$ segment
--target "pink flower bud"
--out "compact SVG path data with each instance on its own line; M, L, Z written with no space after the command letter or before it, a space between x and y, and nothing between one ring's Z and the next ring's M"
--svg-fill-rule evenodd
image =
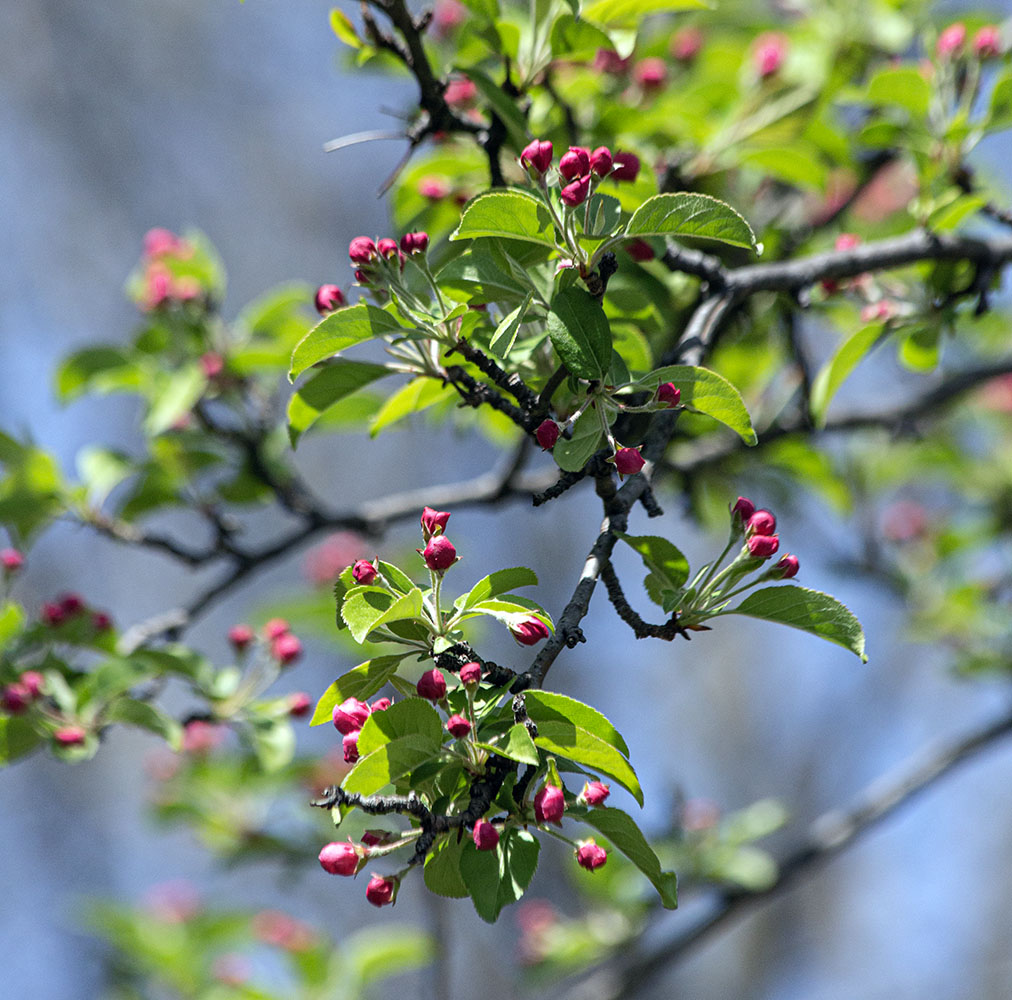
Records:
M95 630L99 632L107 631L112 628L112 620L109 614L101 611L96 611L92 616L92 625Z
M344 761L349 764L355 764L359 759L359 754L357 742L361 730L355 730L344 735L342 741L342 745Z
M966 26L960 22L956 22L944 29L939 36L936 46L936 53L940 58L945 59L957 54L962 48L966 39Z
M477 88L473 81L467 78L460 78L449 81L444 92L444 99L451 108L458 109L466 108L473 104L477 96Z
M445 529L451 512L444 512L438 511L426 506L423 510L420 521L424 538L426 542L434 535L441 534Z
M432 536L421 554L428 568L437 572L442 572L451 567L458 560L455 548L448 538L443 534Z
M349 257L353 263L361 265L368 264L377 258L377 247L373 240L364 236L353 238L349 245Z
M334 708L332 715L333 724L343 736L361 729L370 714L369 705L351 696Z
M359 284L368 286L372 280L372 276L368 273L360 269L356 269L354 272L354 277Z
M590 177L589 175L578 178L561 189L560 196L563 203L570 208L574 208L584 203L589 195L590 187Z
M607 860L607 852L592 839L581 842L576 851L576 858L579 865L592 872L605 864Z
M456 739L464 739L470 732L472 727L470 721L459 713L451 716L446 724L447 731Z
M617 181L635 181L638 175L641 166L639 157L630 152L616 152L613 157L614 167L611 177Z
M559 174L567 181L571 181L575 178L587 175L590 171L590 153L585 147L572 147L560 157L559 168Z
M14 573L21 569L24 563L24 555L19 551L12 548L6 548L0 551L0 565L6 573Z
M760 79L765 79L777 73L782 66L786 58L789 44L786 36L776 32L767 32L760 35L756 40L752 55L753 65L755 72Z
M84 608L84 602L80 595L73 593L69 593L62 595L59 599L60 607L66 617L70 617L79 614Z
M597 50L593 63L593 70L618 76L627 73L631 62L631 58L621 58L616 51L602 48Z
M584 782L585 783L578 799L583 804L595 807L602 806L610 794L610 786L599 781Z
M667 68L663 60L655 57L642 59L634 68L634 78L637 84L645 91L654 91L663 87L667 78Z
M553 154L553 144L549 141L544 141L535 139L525 147L520 156L520 163L527 171L539 177L545 173L551 165Z
M750 553L753 557L765 559L775 554L779 546L779 540L777 535L753 535L747 539L747 546Z
M423 673L416 685L416 690L419 696L434 702L441 701L446 695L447 687L444 675L437 667Z
M47 602L43 604L40 615L42 622L48 626L55 627L63 623L66 617L66 614L60 604L55 602Z
M297 692L289 695L288 710L290 716L297 718L307 715L312 705L310 697L306 692Z
M57 742L63 746L67 747L80 745L84 743L86 739L86 732L82 727L74 725L69 725L56 730L54 736Z
M392 878L386 878L373 874L367 887L366 898L374 906L381 907L392 903L394 899L396 884Z
M15 682L4 687L0 693L0 705L8 714L18 715L24 712L30 704L32 697L28 689L23 683Z
M634 238L623 245L626 252L634 260L638 262L644 262L654 259L656 255L654 249L647 241L640 238Z
M450 188L446 181L439 177L429 176L419 180L418 187L418 191L421 196L429 200L434 201L442 200L448 196L450 192Z
M536 820L539 824L550 823L561 825L561 820L566 807L563 790L555 785L545 784L534 797L534 807Z
M355 875L364 860L350 840L346 842L331 842L324 846L319 853L319 861L324 870L333 875L350 876Z
M514 638L520 645L531 646L549 637L550 632L547 626L538 619L533 618L516 624L509 625L508 628Z
M591 170L599 177L605 177L611 172L614 162L610 149L605 146L601 146L592 151L589 158L590 166Z
M228 641L237 651L241 651L247 648L254 639L254 633L252 628L245 624L236 624L231 627L228 632Z
M426 252L429 242L429 237L427 233L423 231L408 233L402 236L400 242L400 248L404 253L409 255L422 254Z
M775 566L774 569L781 579L790 579L797 575L799 568L799 561L797 557L791 553L781 558Z
M995 25L987 25L980 28L974 37L972 45L974 53L981 60L996 58L1000 56L1002 52L999 28Z
M643 468L645 461L640 452L637 448L627 448L619 448L614 457L614 463L618 472L622 475L631 475L637 473Z
M377 571L374 565L366 559L359 559L354 564L352 570L352 577L358 584L367 586L372 584L375 580L377 576Z
M373 702L370 706L370 712L373 713L384 711L390 707L392 703L391 699L387 697L382 697Z
M472 833L472 838L476 848L481 851L488 851L495 850L500 840L500 836L494 825L481 817L475 824Z
M288 633L277 638L271 645L271 651L274 657L283 665L287 665L293 662L301 656L303 649L301 641L294 635Z
M172 232L165 228L158 227L148 230L143 239L144 254L148 257L152 258L170 254L175 255L179 253L179 248L189 246Z
M441 38L445 37L466 19L467 13L467 8L456 0L437 0L433 9L433 26L435 34Z
M672 38L669 49L673 58L683 64L690 63L695 59L702 47L704 39L702 31L695 27L690 26L677 31Z
M226 732L223 726L204 720L193 720L184 725L182 739L182 748L184 752L200 755L208 753L219 746L224 741Z
M680 402L681 392L673 383L669 382L659 385L656 396L658 401L665 403L670 408L674 408L678 406Z
M325 316L342 307L346 304L345 296L339 287L333 284L324 284L319 287L315 295L314 303L317 310L321 316Z
M275 618L268 621L264 627L264 633L268 640L275 640L290 632L290 623L286 620L279 618Z
M39 671L24 671L20 676L19 682L27 691L30 698L35 699L41 696L43 686L45 682L44 677Z
M739 496L731 509L732 521L737 524L742 525L748 522L756 510L755 506L749 499Z
M858 235L850 233L842 233L836 239L834 245L835 251L844 252L854 249L862 243L861 239Z
M770 511L763 509L758 509L748 519L746 527L749 534L765 535L769 536L774 534L776 530L776 518Z
M199 361L201 369L204 375L209 381L218 378L224 370L225 366L224 358L216 352L206 352L200 357Z
M379 254L385 259L391 259L397 256L399 252L398 244L393 238L383 238L377 241L376 247Z
M459 672L459 677L461 682L466 685L475 685L481 682L482 668L480 664L476 662L470 662L463 665Z
M536 428L535 436L543 451L549 451L553 449L558 439L560 432L558 424L554 420L546 419Z

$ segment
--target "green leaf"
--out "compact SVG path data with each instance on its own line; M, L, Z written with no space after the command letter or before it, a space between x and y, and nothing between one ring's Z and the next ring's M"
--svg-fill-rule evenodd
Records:
M576 287L571 287L557 293L552 299L547 321L549 335L560 358L574 375L591 380L599 380L605 375L611 363L612 341L608 320L600 304L588 292Z
M659 536L631 536L616 532L617 537L634 549L642 558L644 564L655 578L658 586L676 591L684 585L689 576L689 564L680 550L669 541Z
M694 411L708 415L732 429L750 446L757 444L757 437L741 395L733 385L717 373L704 368L689 366L668 366L656 370L637 382L635 386L655 391L660 383L671 382L681 391L681 404Z
M540 846L539 841L529 831L512 828L503 833L496 851L478 851L471 840L466 841L460 857L460 873L480 917L490 923L494 923L503 907L522 898L536 870Z
M740 614L797 628L840 645L859 656L863 662L867 662L864 633L859 621L844 605L828 594L792 585L765 588L752 593L736 608L720 612L721 615Z
M755 236L747 221L726 203L707 195L691 193L658 194L648 199L635 211L626 228L626 236L631 237L668 236L712 239L735 246L751 249L757 248Z
M492 617L508 626L514 625L533 617L538 619L554 631L554 624L549 614L535 602L512 594L507 594L476 603L469 610L461 615L461 619L485 615Z
M536 747L525 725L519 723L513 725L503 737L496 738L490 742L482 742L476 741L477 745L512 760L535 766L539 764L540 758Z
M496 571L484 577L475 584L468 593L456 602L455 606L462 610L468 610L476 604L508 592L517 587L537 585L538 579L534 571L526 567L513 567Z
M275 773L290 764L295 754L295 734L287 718L280 719L258 719L252 722L251 731L253 748L261 768L268 773Z
M583 235L588 238L601 239L610 236L618 230L622 215L621 205L618 199L608 195L597 193L591 197L586 215L587 219Z
M829 403L845 381L865 356L883 335L882 324L874 323L858 330L841 345L833 356L820 371L813 382L810 400L811 412L817 426L824 427Z
M430 739L419 735L406 735L379 747L358 761L342 782L342 786L346 791L366 795L374 794L387 785L395 782L424 762L432 758L438 751L438 745L434 745Z
M584 8L582 14L585 19L598 24L630 26L638 25L642 18L652 14L707 9L714 5L704 0L595 0Z
M359 754L364 756L383 745L405 736L416 735L424 738L436 749L445 737L440 716L428 701L417 697L395 701L389 708L371 714L362 727L357 743Z
M140 385L141 373L124 350L117 347L96 346L83 349L71 355L58 368L56 382L56 393L61 402L67 402L92 389L100 392L125 391L136 390Z
M453 388L432 377L424 376L414 379L388 397L370 423L370 436L375 437L383 430L413 413L422 411L442 400L457 395Z
M609 49L613 47L610 37L598 27L567 12L560 15L553 23L550 38L552 52L555 57L565 57L571 60L592 60L598 49Z
M987 199L978 195L963 195L954 198L932 211L928 219L928 229L937 232L948 232L957 228L964 220L977 212L987 204Z
M33 751L42 741L42 737L37 734L29 722L23 718L8 716L0 716L0 767L8 765Z
M152 405L143 423L144 431L150 435L156 435L165 431L184 415L188 414L206 389L207 379L200 367L195 362L168 374L161 382L153 396Z
M424 882L429 890L441 896L452 898L466 898L469 894L460 872L460 858L468 840L464 838L458 840L455 832L440 840L426 858L424 865Z
M388 592L378 587L362 587L351 590L346 597L342 606L341 615L356 641L360 643L364 642L369 633L381 625L395 620L417 618L421 615L422 605L421 591L417 588L408 594L395 598Z
M369 927L343 938L340 956L348 965L361 985L366 986L378 981L427 964L432 961L435 951L433 940L429 935L414 927L385 925ZM262 1000L259 994L251 1000Z
M493 253L492 240L479 240L474 243L470 250L451 261L437 273L436 278L441 289L455 301L480 303L517 301L523 299L532 288L529 277L525 274L515 274L509 264L508 255Z
M533 292L528 292L522 303L504 317L497 327L489 344L490 351L499 358L506 359L513 345L533 297Z
M929 322L909 328L900 343L899 358L902 364L913 371L924 373L933 371L937 367L939 359L941 330L940 324Z
M612 846L626 856L650 881L656 889L665 908L672 909L677 908L677 877L674 872L662 871L658 858L633 819L623 811L613 807L590 808L580 812L573 810L573 816L596 830L608 839Z
M617 749L625 756L629 757L629 748L621 735L611 722L600 712L586 704L560 693L540 690L528 690L525 697L529 717L536 722L545 721L568 721L585 729Z
M556 245L554 226L551 214L546 205L534 196L516 189L492 191L479 195L465 206L458 228L449 236L452 241L482 237L495 237L510 238L537 244L554 249Z
M172 749L179 750L182 744L182 727L176 720L148 702L130 698L118 698L103 712L103 721L124 723L153 732L165 739Z
M319 700L310 723L313 726L331 722L334 708L350 697L365 701L382 688L394 674L399 664L408 654L396 654L372 658L342 675L329 686Z
M13 602L7 602L0 607L0 650L7 646L11 640L20 632L24 621L24 612L20 605Z
M988 126L988 130L999 130L1009 128L1012 124L1012 73L1005 72L996 82L991 93Z
M745 153L740 162L756 168L777 179L797 186L819 191L824 191L829 173L827 168L812 149L801 149L796 142L794 145L759 149Z
M536 746L582 765L592 770L610 776L630 792L639 804L643 806L643 794L634 770L626 758L612 746L587 730L568 721L537 722L539 734L535 741Z
M78 453L76 463L79 476L87 489L89 502L96 508L101 506L112 491L135 471L135 466L125 455L96 446L87 446Z
M396 318L386 311L364 303L360 303L350 307L339 309L326 317L311 330L297 345L293 353L289 376L290 382L311 366L335 355L349 347L376 337L393 334L405 330Z
M291 397L288 407L288 429L290 442L294 448L302 434L328 409L342 399L368 384L393 372L386 365L344 360L337 360L314 374Z
M603 438L603 431L600 419L596 411L588 408L577 420L573 426L571 439L560 437L551 453L561 470L574 472L581 470L586 463L602 446Z
M931 86L919 69L909 66L881 69L869 81L866 93L868 102L877 106L898 107L906 111L916 120L923 119L927 116L931 100Z
M329 16L329 22L332 29L337 38L355 50L362 49L363 43L359 37L352 22L339 8L331 8Z

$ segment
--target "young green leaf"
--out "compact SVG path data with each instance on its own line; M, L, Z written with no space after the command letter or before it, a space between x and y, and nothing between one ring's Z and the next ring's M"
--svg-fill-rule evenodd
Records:
M534 572L526 567L514 567L496 571L486 576L476 583L467 594L458 599L454 606L466 611L476 604L498 596L517 587L538 585L538 578Z
M397 654L372 658L342 675L329 686L320 698L309 725L314 726L331 722L334 708L350 697L364 701L380 690L394 674L399 664L407 654Z
M612 746L587 730L568 721L554 720L537 723L539 735L535 740L536 746L582 765L593 771L600 772L614 779L631 793L639 804L643 806L643 794L634 770L626 758Z
M386 591L376 587L361 587L349 592L342 605L341 614L351 633L357 642L362 643L371 631L383 624L401 619L410 619L420 617L422 608L422 595L418 588L396 599Z
M480 917L490 923L494 923L503 907L521 899L536 871L540 842L529 831L512 828L504 833L495 851L478 851L470 840L466 841L460 856L460 874Z
M364 757L380 746L405 736L420 735L436 747L440 744L444 736L441 719L439 715L429 702L421 698L414 697L395 702L386 709L370 715L362 727L357 743L359 754Z
M290 442L294 448L302 434L309 429L324 412L345 397L376 380L393 373L387 366L366 362L337 360L313 375L291 397L288 407L288 425Z
M714 5L706 0L595 0L583 9L582 15L586 20L600 25L630 27L637 26L645 16L659 13L706 9Z
M591 380L600 380L610 367L612 347L610 326L601 305L587 292L575 286L559 292L552 298L547 324L549 335L560 358L574 375Z
M438 744L433 744L430 738L417 734L403 736L380 746L358 761L342 782L342 786L346 791L366 795L374 794L387 785L395 782L438 753Z
M829 403L847 378L883 335L883 328L879 322L861 328L848 338L819 372L812 385L810 404L812 415L818 427L824 426Z
M616 532L617 537L639 553L646 567L656 579L654 584L663 589L677 590L685 584L689 574L689 565L684 555L670 541L659 536L631 536Z
M516 189L492 191L479 195L465 206L458 227L450 236L450 241L488 237L509 238L534 243L554 249L556 245L554 225L551 214L545 204L532 195Z
M290 382L311 366L335 355L349 347L376 337L395 333L403 329L397 319L386 311L364 303L360 303L353 306L337 310L326 317L319 323L297 344L293 353L289 376Z
M553 721L567 721L586 729L595 736L619 750L622 755L629 757L629 749L624 739L611 722L602 714L590 706L560 693L541 690L528 690L525 695L528 716L536 722Z
M756 238L747 221L729 205L708 195L689 193L660 194L648 199L635 211L626 228L626 236L631 237L668 236L676 238L685 237L710 239L749 249L757 249Z
M533 292L528 292L521 305L506 315L498 325L489 345L491 352L499 358L505 359L513 346L533 296Z
M451 898L464 898L470 895L460 873L460 859L463 851L468 843L467 839L458 839L455 832L440 840L426 858L424 865L424 882L428 889L438 895Z
M31 724L25 719L12 716L0 716L0 767L8 765L32 752L42 741L42 737L37 734Z
M487 742L476 741L476 745L484 749L493 751L499 755L518 762L537 766L540 760L537 749L525 725L520 723L512 725L505 735Z
M596 410L588 409L578 418L573 426L571 438L560 437L553 449L552 454L556 462L563 471L575 472L581 470L588 460L603 446L604 440L602 425Z
M124 723L150 731L163 738L173 750L180 750L182 743L182 728L178 721L155 706L148 702L122 696L113 701L103 713L103 721Z
M413 413L420 412L444 399L456 396L455 390L438 379L425 376L420 376L412 380L389 396L370 423L370 436L375 437L383 430Z

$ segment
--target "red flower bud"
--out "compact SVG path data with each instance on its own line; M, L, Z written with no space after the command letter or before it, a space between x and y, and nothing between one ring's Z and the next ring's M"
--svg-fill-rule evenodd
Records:
M385 259L391 259L397 256L399 252L398 244L393 238L382 238L377 242L376 247L379 254Z
M529 646L534 645L540 641L547 638L550 634L548 627L538 619L533 618L522 622L507 626L513 637L519 644Z
M432 176L421 178L418 184L418 190L420 195L425 198L432 201L437 201L447 197L450 192L449 186L443 178Z
M310 696L304 692L297 692L289 695L289 704L288 711L290 716L297 718L305 716L309 711L312 706Z
M543 450L548 451L553 449L558 439L560 431L558 425L554 420L546 419L538 427L535 432L535 436L539 444Z
M402 236L400 242L400 248L405 254L412 255L425 253L429 243L429 237L427 233L423 231L408 233Z
M294 635L288 633L277 638L271 645L271 651L274 657L283 665L287 665L293 662L301 656L303 649L301 641Z
M545 784L534 797L534 807L536 820L539 824L550 823L561 825L561 820L566 807L563 790L555 785Z
M224 740L226 732L224 727L205 720L192 720L183 727L182 748L185 752L195 754L206 754L220 745Z
M33 698L26 685L17 682L5 686L0 693L0 707L10 714L17 715L25 711Z
M786 58L789 44L786 36L776 32L767 32L760 35L756 40L752 56L754 70L759 78L764 79L776 74L782 66Z
M333 724L343 736L351 733L357 733L369 717L370 709L367 704L351 696L334 708L332 715Z
M332 284L324 284L319 287L315 295L314 303L317 310L321 316L326 316L337 309L343 307L346 303L345 297L339 286Z
M660 385L657 391L657 400L667 404L668 408L674 408L678 406L680 402L681 392L673 383L667 382Z
M788 554L781 558L774 568L781 579L790 579L797 575L800 567L798 558L792 554Z
M360 730L355 730L344 735L342 742L344 761L349 764L355 764L359 759L359 754L357 742Z
M435 535L430 539L422 553L423 558L428 568L437 572L442 572L451 567L457 559L455 547L445 535Z
M377 571L374 565L367 560L363 559L359 559L354 564L352 570L353 579L360 585L371 585L377 577Z
M756 508L752 502L746 498L739 496L735 503L731 509L732 521L738 524L743 524L748 522L755 512Z
M373 875L367 887L366 898L373 905L379 907L392 903L395 895L396 883L392 878L385 878L378 875Z
M612 179L619 181L636 181L640 168L640 159L632 152L616 152L613 157L614 163L614 169L611 175Z
M587 175L578 178L563 188L560 193L560 198L565 205L571 208L577 207L586 201L590 188L590 177Z
M353 239L349 245L349 257L353 263L361 265L368 264L377 258L377 248L373 240L367 237L361 236Z
M33 700L37 698L41 695L43 686L45 681L43 675L37 671L24 671L20 676L19 682L27 691L29 695Z
M560 157L559 168L559 173L567 181L571 181L578 177L586 176L590 171L590 153L585 147L572 147Z
M999 28L995 25L987 25L980 28L976 34L972 43L974 54L981 60L996 58L1000 56L1002 52Z
M352 876L356 874L363 860L355 846L349 841L347 842L331 842L324 846L319 853L319 861L324 870L333 875Z
M597 50L593 63L593 67L596 71L618 76L623 75L628 71L631 59L620 57L616 51L602 48Z
M488 851L495 850L500 840L500 836L494 825L481 817L475 824L472 833L472 838L476 848L481 851Z
M99 611L92 614L92 625L95 630L99 632L103 632L112 628L112 618L105 612Z
M600 177L606 177L611 171L613 167L613 158L611 152L608 147L602 146L593 150L590 155L589 160L591 170Z
M640 452L637 448L627 448L619 448L614 457L614 463L618 472L622 475L631 475L637 473L643 468L645 461Z
M372 279L370 274L360 269L356 269L354 272L354 277L359 284L365 285L369 285Z
M654 259L656 255L652 246L646 241L640 238L635 238L623 244L625 250L636 262L644 262Z
M418 695L433 702L441 701L446 695L447 687L444 675L437 667L423 673L416 685Z
M63 746L76 746L84 743L87 735L85 731L81 726L71 725L58 729L54 734L56 741Z
M642 59L634 68L634 79L644 91L650 91L660 89L666 81L667 75L667 68L663 60L655 57Z
M577 800L584 804L594 807L602 806L610 794L610 786L599 781L585 782L585 784Z
M477 87L469 78L451 80L447 85L444 92L444 98L448 106L456 109L465 108L472 104L477 96Z
M445 529L450 516L450 512L445 512L437 511L429 507L424 507L420 521L424 538L426 542L434 535L442 533Z
M254 638L254 633L252 628L245 624L236 624L231 627L228 632L228 641L237 651L241 651L248 647Z
M0 565L6 573L13 573L21 569L24 563L24 555L19 551L12 548L7 548L0 551Z
M753 557L765 559L775 554L779 546L779 540L777 535L757 535L750 536L746 543L750 553Z
M551 165L553 154L553 144L549 141L544 141L535 139L525 147L520 156L520 162L523 167L530 172L536 172L538 176L543 175Z
M676 32L671 41L669 50L673 58L679 62L684 63L691 63L701 50L704 38L701 30L695 27L686 27Z
M854 249L861 244L861 239L858 235L850 233L842 233L835 239L834 248L836 251L843 252Z
M476 662L470 662L463 665L459 672L459 677L462 683L466 685L473 685L479 683L482 675L482 668L480 664Z
M472 727L470 721L459 713L451 716L446 724L447 731L456 739L464 739L470 732Z
M79 613L84 609L84 602L80 595L73 593L67 593L59 598L60 607L66 617L70 617Z
M268 621L264 627L264 633L268 640L275 640L290 632L290 624L286 620L279 618L275 618Z
M594 871L605 864L607 860L607 852L592 839L580 843L576 851L576 858L579 865L590 871Z
M391 699L387 697L376 699L370 706L370 712L373 713L384 711L390 707L392 703Z
M943 30L939 36L936 46L937 55L944 59L952 56L961 50L966 40L966 29L964 23L956 22Z
M361 844L366 847L372 847L381 844L384 839L386 831L377 832L366 830L361 837Z
M749 518L746 526L748 533L758 535L765 535L769 536L774 534L776 530L776 519L772 512L764 509L761 509L754 512Z
M208 380L212 380L220 376L224 370L225 366L224 358L216 352L206 352L200 357L199 361L203 374Z
M46 626L54 627L62 624L66 617L66 614L60 604L55 602L47 602L43 604L41 612L41 619Z
M175 234L166 228L156 227L148 231L143 238L144 254L150 258L171 254L178 255L182 252L189 249L189 245Z

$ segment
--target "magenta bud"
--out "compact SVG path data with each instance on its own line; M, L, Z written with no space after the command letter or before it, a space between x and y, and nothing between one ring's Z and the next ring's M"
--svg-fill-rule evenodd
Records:
M507 626L513 637L520 645L531 646L549 637L550 631L544 623L537 619L532 618L525 621Z
M177 255L187 244L174 233L166 228L156 227L146 233L143 240L143 246L145 255L152 258L167 255Z
M27 691L29 695L33 700L40 697L44 683L44 677L40 672L31 670L23 672L20 676L19 682Z
M374 831L366 830L361 837L361 844L365 847L371 848L384 842L386 831Z
M645 461L640 452L637 448L627 448L619 448L614 457L614 463L619 473L624 476L636 474L643 468Z
M782 579L790 579L797 575L800 567L798 558L792 554L788 554L780 559L773 569L776 574Z
M681 391L670 382L666 382L661 384L658 388L657 393L657 400L666 404L670 408L674 408L679 405L681 396Z
M391 699L386 697L375 700L370 706L370 712L372 713L384 711L390 707L392 703Z
M352 577L359 585L371 585L375 580L377 576L377 571L374 565L366 559L359 559L354 564L352 568Z
M786 36L777 32L767 32L760 35L756 40L752 55L753 67L757 76L761 79L765 79L777 73L783 65L787 55L789 43Z
M345 296L339 287L333 284L324 284L319 287L315 295L314 303L317 310L321 316L325 316L342 307L346 304Z
M295 692L289 696L288 707L289 715L296 718L300 718L306 716L312 706L310 696L304 692Z
M279 618L275 618L268 621L264 627L264 633L268 640L275 640L290 632L290 624L287 620Z
M334 708L332 715L333 724L343 736L360 730L369 716L371 710L367 704L351 696Z
M383 238L377 241L376 248L379 254L384 258L389 260L397 256L399 252L398 244L393 238Z
M776 519L772 512L765 509L758 509L748 519L746 527L749 534L761 535L765 535L769 536L774 534L776 530Z
M442 572L451 567L458 560L455 548L448 538L441 534L431 537L422 553L423 558L428 568L436 572Z
M671 40L669 50L674 59L682 63L690 63L695 59L702 47L704 39L702 31L695 27L690 26L677 31Z
M634 79L644 91L652 91L657 90L664 86L667 78L667 67L662 59L655 57L650 57L640 61L634 68Z
M613 157L614 167L611 178L618 181L636 181L641 165L639 157L630 152L616 152Z
M488 851L495 850L500 840L500 836L494 825L481 817L475 824L472 833L472 838L476 848L481 851Z
M19 551L12 548L6 548L0 551L0 565L6 573L14 573L21 569L24 563L24 555Z
M448 106L455 109L463 109L473 104L477 96L477 88L473 81L465 77L452 80L447 84L444 93L444 98Z
M324 846L319 853L319 861L324 870L333 875L352 876L356 874L364 860L355 845L349 842L331 842Z
M571 181L578 177L586 176L590 171L590 153L585 147L572 147L560 158L559 167L559 174L567 181Z
M987 25L980 28L974 37L972 45L974 53L981 60L991 59L999 57L1002 53L1000 34L999 28L995 25Z
M450 717L446 724L447 731L456 739L464 739L470 732L472 727L470 721L465 717L459 714L455 714Z
M93 612L92 619L92 625L95 630L99 632L107 631L112 628L112 620L109 614L101 611Z
M610 786L599 781L586 782L578 798L578 802L594 807L602 806L610 794Z
M51 627L55 627L63 623L66 617L66 613L58 602L45 602L42 607L40 617L44 624Z
M61 609L65 616L69 617L80 613L84 608L84 602L80 595L73 593L68 593L59 597L59 604Z
M355 730L344 735L342 742L343 755L345 763L354 764L359 760L359 754L357 742L360 730Z
M607 860L607 852L592 839L580 843L576 851L576 858L579 865L592 872L605 864Z
M86 736L86 732L82 727L74 725L69 725L56 730L54 736L57 742L63 746L76 746L85 742Z
M427 233L423 231L408 233L402 236L400 242L400 250L409 255L422 254L426 252L429 242L429 237Z
M779 545L779 540L777 535L760 535L756 534L748 538L746 543L750 554L754 557L763 559L768 558L777 552Z
M466 685L476 685L480 682L482 673L482 668L480 664L476 662L470 662L463 665L459 672L459 677L461 682Z
M238 651L242 651L248 647L254 638L254 633L252 628L245 624L235 624L228 631L228 642Z
M749 499L739 496L734 504L731 508L732 521L740 525L746 524L756 511L754 504Z
M599 177L606 177L611 171L613 167L613 159L610 149L605 146L595 148L590 154L589 161L591 170Z
M936 52L940 58L948 58L958 53L962 48L966 39L966 26L960 22L956 22L944 29L939 36L936 46Z
M290 632L277 638L271 645L271 651L274 657L283 665L287 665L293 662L301 656L303 649L301 641Z
M200 755L207 754L221 745L225 738L227 732L223 726L205 720L198 719L187 722L183 729L182 748L185 752Z
M554 420L546 419L536 428L535 436L543 451L549 451L553 449L559 437L560 432L558 424Z
M433 702L441 701L446 695L447 687L444 675L437 667L423 673L416 685L418 695Z
M567 206L571 208L577 207L585 202L590 192L590 179L589 174L578 178L561 189L560 196L562 202Z
M547 823L561 824L561 820L566 808L564 794L561 788L546 783L534 797L534 808L536 821L540 824Z
M539 176L545 174L551 165L553 154L553 144L549 141L544 141L535 139L525 147L520 156L520 163L529 172L535 172Z
M361 236L353 239L349 245L349 257L353 263L361 265L368 264L377 258L377 247L373 240L367 237Z
M33 699L26 685L19 682L15 682L4 687L0 693L0 707L10 714L17 715L25 711Z
M204 375L209 381L218 378L223 372L225 368L225 361L221 354L214 352L205 352L199 359L200 366Z
M594 70L617 76L627 74L632 57L621 58L615 50L601 48L596 51L593 63Z
M445 530L449 517L451 516L449 512L445 512L437 511L429 507L424 507L420 520L424 539L427 541L434 535L440 534Z
M380 907L393 903L396 889L396 883L392 878L373 875L367 887L366 898L374 906Z

